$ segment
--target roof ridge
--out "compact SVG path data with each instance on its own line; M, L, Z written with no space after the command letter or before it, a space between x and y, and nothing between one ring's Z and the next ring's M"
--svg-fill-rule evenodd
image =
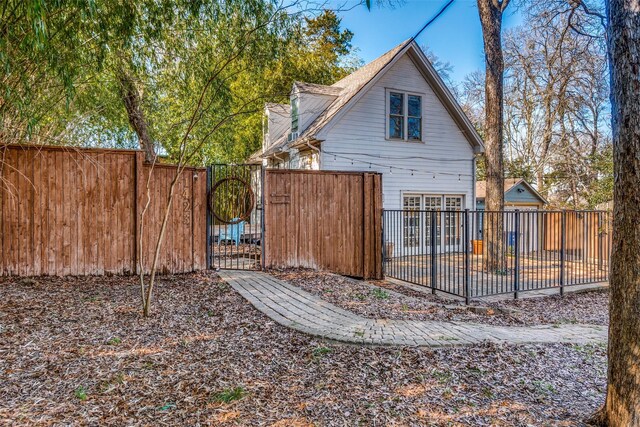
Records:
M364 65L353 72L334 83L330 86L339 87L345 87L344 83L350 81L370 70L377 69L375 74L389 62L390 62L397 53L403 49L406 45L412 41L412 39L407 39L401 43L370 62ZM384 65L380 66L381 62Z

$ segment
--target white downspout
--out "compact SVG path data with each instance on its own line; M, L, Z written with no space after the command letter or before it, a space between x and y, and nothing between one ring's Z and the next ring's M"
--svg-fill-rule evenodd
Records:
M321 170L321 150L318 148L311 145L309 139L306 139L305 144L312 150L316 150L318 154L318 169Z

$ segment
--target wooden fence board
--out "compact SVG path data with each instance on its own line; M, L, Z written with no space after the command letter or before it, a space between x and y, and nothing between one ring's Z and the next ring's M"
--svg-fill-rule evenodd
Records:
M0 275L71 275L136 272L139 216L146 194L146 180L150 166L143 164L143 153L135 150L78 149L65 147L7 145L0 147L0 249ZM206 268L205 251L206 182L204 169L186 168L179 177L158 271L175 273ZM144 242L146 260L145 269L149 268L152 253L169 189L169 185L176 172L176 167L171 165L156 165L150 185L153 199L146 217L147 225Z
M564 211L565 219L565 236L564 247L566 252L579 254L591 259L608 260L611 246L611 215L603 211L568 211ZM561 229L563 212L544 213L543 229L544 233L544 250L553 251L560 251L563 243Z
M306 267L324 269L349 276L369 278L382 278L381 237L382 231L381 178L379 174L317 171L269 170L265 173L265 260L267 267Z

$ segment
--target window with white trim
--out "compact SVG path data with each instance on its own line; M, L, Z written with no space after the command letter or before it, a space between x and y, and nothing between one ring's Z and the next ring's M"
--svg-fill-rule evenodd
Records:
M422 107L422 95L392 90L387 91L387 137L391 139L409 141L422 141L423 130Z

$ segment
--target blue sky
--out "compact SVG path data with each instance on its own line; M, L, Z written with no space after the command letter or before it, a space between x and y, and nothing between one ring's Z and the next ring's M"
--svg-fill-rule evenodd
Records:
M342 20L342 26L354 32L353 46L359 49L358 54L365 62L369 62L413 35L445 5L445 0L406 0L403 5L394 8L374 6L369 12L364 5L339 13ZM421 46L427 45L443 62L448 62L454 67L451 77L454 82L460 82L468 73L484 68L482 33L477 10L476 0L456 0L444 13L416 39ZM521 24L521 16L508 8L503 20L503 31ZM375 4L377 0L371 0Z

